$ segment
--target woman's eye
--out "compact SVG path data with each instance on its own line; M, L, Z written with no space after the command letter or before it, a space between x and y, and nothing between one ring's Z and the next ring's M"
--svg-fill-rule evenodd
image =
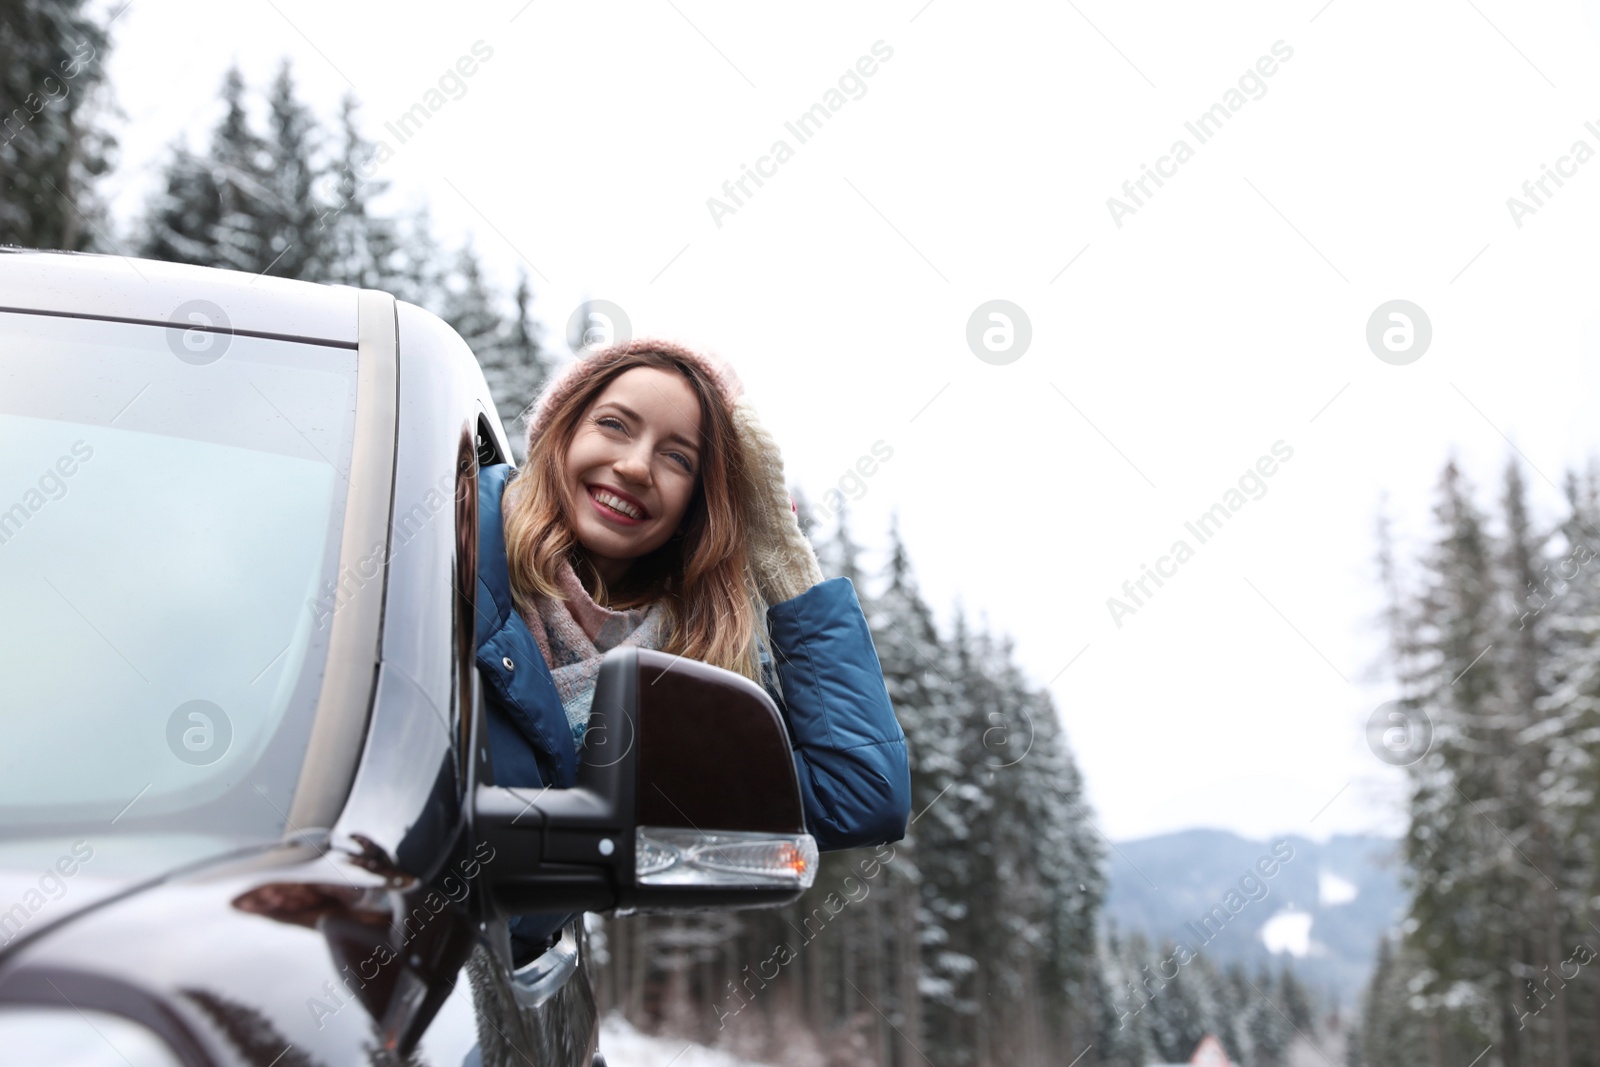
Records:
M693 464L688 458L681 453L674 452L669 454L680 463L686 471L692 473L693 469Z
M602 426L614 425L619 429L625 429L620 420L613 417L603 416L596 419L596 424Z

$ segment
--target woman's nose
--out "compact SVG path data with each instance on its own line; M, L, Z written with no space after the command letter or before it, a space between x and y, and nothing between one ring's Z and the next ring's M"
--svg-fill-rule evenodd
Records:
M628 449L623 455L619 456L614 466L619 474L629 480L640 483L648 483L650 476L650 466L647 455L640 449Z

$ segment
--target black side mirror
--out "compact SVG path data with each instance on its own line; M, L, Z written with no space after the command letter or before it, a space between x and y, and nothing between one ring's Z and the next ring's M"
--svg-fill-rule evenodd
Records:
M802 805L786 728L768 693L739 674L658 651L625 646L611 650L602 660L575 788L529 789L476 785L473 800L473 836L495 850L482 869L492 899L504 914L568 911L636 911L777 906L797 899L813 882L817 866L817 845L805 831Z

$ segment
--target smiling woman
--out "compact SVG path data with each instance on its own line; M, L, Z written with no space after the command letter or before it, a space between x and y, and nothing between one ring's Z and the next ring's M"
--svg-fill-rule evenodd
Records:
M734 370L725 363L669 342L645 339L589 351L546 384L529 423L525 469L490 468L480 482L480 578L504 609L492 626L480 617L478 661L506 705L495 760L522 785L569 785L584 736L601 659L620 644L655 648L739 673L763 685L788 717L809 810L824 848L898 840L909 812L909 776L903 740L855 589L847 578L824 581L813 550L799 529L777 446L756 415Z
M637 342L598 351L572 364L545 388L529 426L526 467L506 489L505 540L513 597L551 668L572 728L581 739L600 656L619 643L658 648L760 679L759 613L748 595L746 525L732 486L742 469L730 407L740 388L732 372L665 342Z
M605 653L624 644L657 649L739 673L764 686L789 731L808 831L823 851L900 840L910 814L910 779L905 736L896 718L855 588L847 577L825 580L796 518L776 444L755 414L732 367L670 342L642 339L588 352L546 384L529 425L526 467L490 466L480 473L477 658L484 689L494 780L500 786L572 786ZM553 914L523 917L513 928L519 954L531 953L566 917Z

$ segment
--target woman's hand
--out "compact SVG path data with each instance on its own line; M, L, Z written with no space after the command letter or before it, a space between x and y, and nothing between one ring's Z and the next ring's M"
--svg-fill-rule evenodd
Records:
M750 529L750 561L760 594L769 606L794 598L824 580L815 552L800 528L795 508L787 490L781 454L776 442L761 422L747 396L740 396L733 406L732 413L743 461L744 484L739 487L743 511Z

